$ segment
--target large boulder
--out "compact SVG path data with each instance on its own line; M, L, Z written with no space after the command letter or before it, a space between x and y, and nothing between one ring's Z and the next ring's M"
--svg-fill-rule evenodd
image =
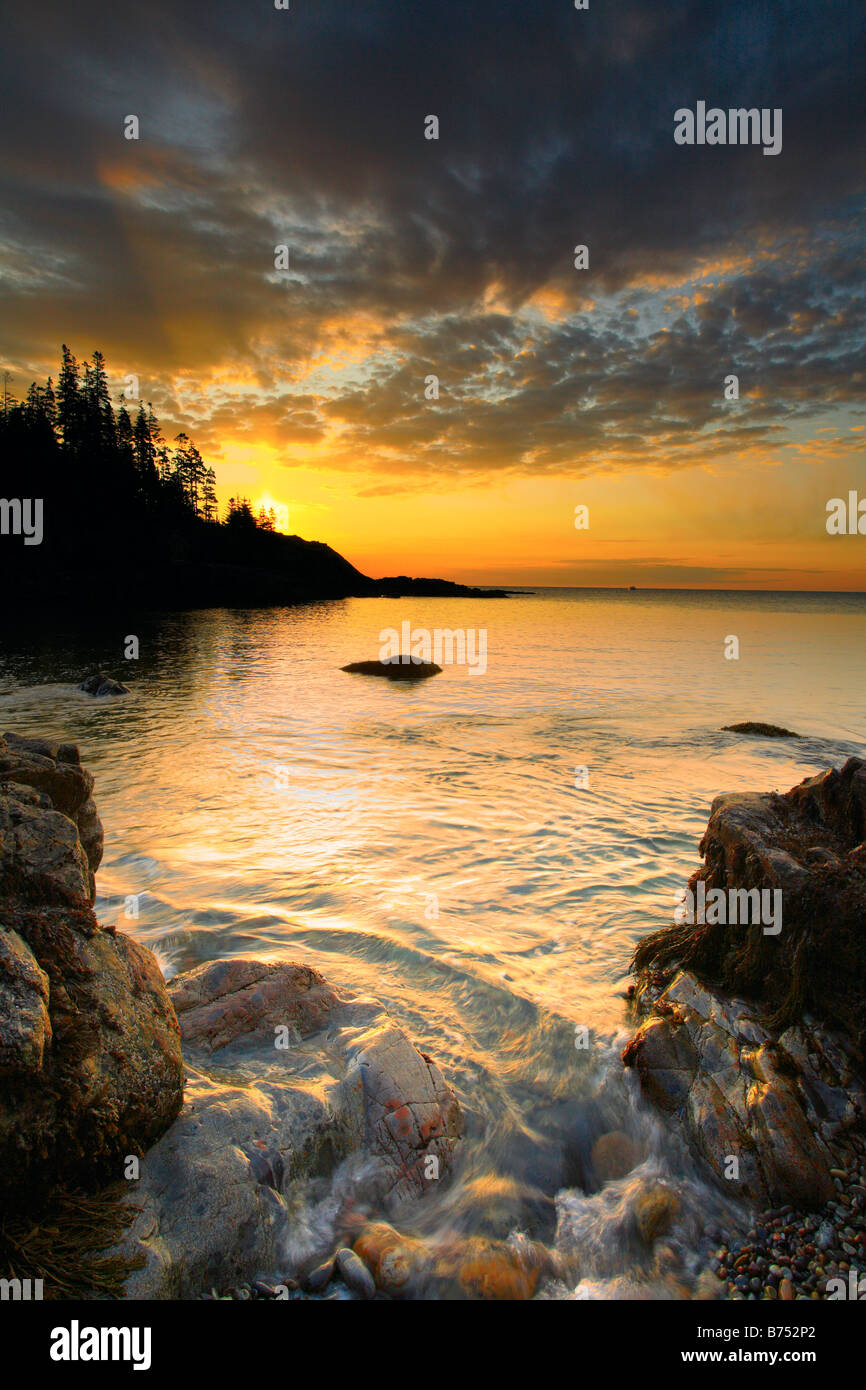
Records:
M0 739L0 1198L11 1201L66 1181L90 1183L120 1173L124 1156L141 1152L160 1135L179 1110L183 1093L179 1029L153 953L112 927L102 928L93 915L94 874L102 853L102 831L92 798L93 777L82 769L76 747L8 735Z
M672 967L685 968L719 989L759 1000L774 1026L781 1029L798 1022L808 1010L828 1026L839 1028L866 1052L866 761L850 758L841 770L832 769L805 780L783 796L775 793L717 796L700 849L706 862L690 879L689 889L760 890L780 893L781 931L768 933L760 921L683 924L656 932L641 942L634 956L637 971L670 975Z
M866 1095L855 1058L812 1019L777 1036L769 1030L755 1007L742 999L721 994L701 984L688 972L679 972L669 986L652 998L649 1014L623 1053L624 1064L635 1068L644 1094L659 1109L679 1119L692 1149L704 1159L713 1175L730 1194L750 1197L769 1207L791 1202L798 1207L817 1207L836 1195L831 1170L846 1161L840 1155L847 1130L866 1118Z
M866 762L851 758L844 767L808 779L784 795L772 793L717 797L700 847L706 861L688 883L695 903L717 889L728 895L755 890L778 893L782 912L769 931L763 919L685 921L645 938L635 953L637 1011L643 1021L622 1055L625 1065L635 1067L644 1095L661 1110L679 1119L691 1144L724 1187L765 1203L815 1207L835 1197L832 1170L849 1162L847 1134L866 1120L866 1093L863 1086L866 1003Z
M72 744L25 738L10 732L0 738L0 785L9 784L10 791L16 786L30 786L47 797L47 806L74 821L89 870L89 895L91 902L95 895L94 876L101 861L103 850L103 831L92 795L94 780L92 775L81 766L78 748Z
M144 1257L144 1266L127 1281L127 1297L185 1297L289 1267L317 1252L315 1238L292 1232L305 1198L328 1198L336 1215L342 1201L349 1210L360 1198L389 1212L420 1196L447 1173L462 1123L456 1098L433 1061L421 1054L376 1001L340 995L315 970L294 964L234 959L205 964L170 981L169 989L180 1023L188 1076L183 1113L143 1159L139 1181L130 1185L128 1201L141 1211L120 1249L126 1258Z

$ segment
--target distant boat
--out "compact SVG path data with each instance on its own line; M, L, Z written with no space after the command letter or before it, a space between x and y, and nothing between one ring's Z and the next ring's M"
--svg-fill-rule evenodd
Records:
M630 586L629 587L629 591L636 591L636 586L632 585Z

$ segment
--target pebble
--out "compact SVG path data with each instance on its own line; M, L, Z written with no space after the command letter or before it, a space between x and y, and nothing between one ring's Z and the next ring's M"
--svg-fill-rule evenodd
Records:
M336 1254L335 1263L341 1277L348 1288L363 1298L370 1299L375 1298L376 1288L372 1275L367 1267L357 1254L347 1247L342 1247Z
M315 1293L320 1292L325 1289L333 1276L334 1266L334 1261L330 1259L320 1264L307 1275L304 1281L304 1286L307 1291Z
M819 1212L799 1212L790 1204L759 1213L740 1242L719 1243L717 1226L713 1231L714 1248L709 1255L710 1269L722 1283L730 1300L793 1301L825 1298L829 1279L847 1276L848 1270L866 1262L866 1210L860 1194L866 1195L866 1166L863 1161L864 1146L860 1137L849 1137L857 1156L850 1169L836 1168L832 1172L838 1192Z

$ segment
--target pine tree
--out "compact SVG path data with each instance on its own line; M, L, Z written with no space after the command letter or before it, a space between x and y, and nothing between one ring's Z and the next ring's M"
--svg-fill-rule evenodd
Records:
M69 451L75 451L80 441L81 409L79 373L76 359L65 344L63 344L61 366L58 382L57 397L57 425L64 448Z

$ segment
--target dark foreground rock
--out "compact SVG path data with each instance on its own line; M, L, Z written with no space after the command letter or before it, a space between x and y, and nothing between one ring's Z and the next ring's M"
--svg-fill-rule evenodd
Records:
M154 955L131 938L99 925L93 914L94 875L102 854L102 830L92 798L93 777L81 767L77 747L8 735L0 739L0 1202L11 1202L70 1181L92 1186L99 1177L120 1176L123 1156L141 1152L160 1135L181 1108L182 1065L178 1025Z
M413 659L405 664L398 662L383 662L376 660L354 662L342 667L343 671L385 678L392 681L415 681L441 673L442 667L433 662L419 661Z
M129 1203L142 1209L121 1249L125 1259L144 1255L145 1265L127 1283L127 1297L187 1297L259 1277L325 1253L293 1220L306 1203L324 1200L350 1211L360 1201L391 1211L422 1195L447 1174L462 1124L456 1098L432 1060L420 1053L376 1001L339 995L315 970L297 965L238 959L206 964L173 980L168 987L179 1017L188 1077L183 1113L142 1161L140 1181L130 1184Z
M661 1110L678 1117L691 1144L726 1188L774 1206L816 1207L834 1197L834 1173L851 1167L866 1114L863 1070L866 991L866 764L853 758L843 767L806 780L786 794L717 797L701 847L706 862L690 881L690 888L781 891L781 929L768 934L760 921L677 924L644 940L635 954L637 1008L644 1021L622 1055L626 1065L635 1067L644 1093Z

